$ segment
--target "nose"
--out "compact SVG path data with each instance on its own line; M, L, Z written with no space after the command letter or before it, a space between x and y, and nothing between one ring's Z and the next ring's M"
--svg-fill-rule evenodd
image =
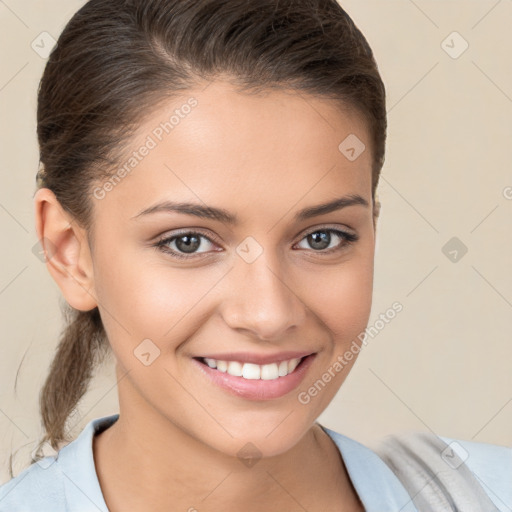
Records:
M285 277L278 262L272 261L266 257L264 252L255 262L248 263L240 259L235 263L235 268L229 274L229 279L226 285L226 292L221 303L221 314L227 325L233 329L244 332L256 338L267 341L283 339L290 331L302 325L306 317L306 306L298 295L300 291L294 287L294 283Z

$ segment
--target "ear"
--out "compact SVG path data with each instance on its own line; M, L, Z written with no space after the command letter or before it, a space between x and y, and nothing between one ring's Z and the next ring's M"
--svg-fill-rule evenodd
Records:
M36 233L39 241L45 254L46 266L69 305L78 310L89 311L97 306L97 301L95 297L92 259L86 233L62 207L53 192L47 188L41 188L34 194Z
M377 221L379 217L381 209L381 204L377 197L374 202L373 207L373 220L374 230L376 233L376 229Z

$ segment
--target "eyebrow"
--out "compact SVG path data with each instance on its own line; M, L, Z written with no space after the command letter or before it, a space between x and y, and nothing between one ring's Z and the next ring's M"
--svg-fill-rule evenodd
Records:
M172 213L178 213L195 216L201 218L216 220L222 222L232 225L236 225L239 221L237 216L224 209L192 203L181 203L170 201L164 201L141 211L131 219L136 219L148 215L161 212ZM329 202L303 209L295 214L294 220L298 222L329 213L354 205L361 205L369 208L369 202L361 196L356 194L351 194L333 200Z

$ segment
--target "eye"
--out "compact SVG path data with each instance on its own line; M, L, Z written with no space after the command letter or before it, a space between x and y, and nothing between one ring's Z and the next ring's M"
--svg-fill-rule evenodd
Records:
M203 254L208 252L214 244L206 235L198 232L188 231L190 232L184 232L162 239L155 244L155 247L165 252L169 253L173 256L179 258L190 258L197 254Z
M216 245L209 237L199 232L193 231L186 231L174 235L163 238L154 245L158 249L179 259L188 259L207 254L212 251L212 247ZM323 254L330 254L338 251L355 242L359 239L358 235L338 229L330 228L318 229L307 234L301 241L308 243L310 247L302 247L300 248L311 249L315 252ZM214 253L219 250L213 249Z
M312 251L330 254L339 250L343 249L347 246L355 242L359 239L358 235L337 229L329 228L318 229L307 234L301 241L306 241L313 250ZM309 247L301 247L307 249Z

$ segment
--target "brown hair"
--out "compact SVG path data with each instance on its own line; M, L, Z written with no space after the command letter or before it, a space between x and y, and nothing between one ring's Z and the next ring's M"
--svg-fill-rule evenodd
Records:
M192 87L224 75L247 93L279 88L292 90L339 101L339 105L353 109L362 116L370 133L372 156L372 194L375 205L375 192L384 160L386 132L385 88L369 45L349 16L335 0L90 0L68 22L47 62L38 92L37 128L42 170L38 175L38 186L52 189L63 208L90 234L92 227L92 206L91 193L94 183L112 175L134 130L159 103ZM44 434L38 447L47 442L55 449L66 440L66 420L86 391L95 365L108 351L108 342L97 307L84 313L68 307L66 325L40 395L40 408Z

